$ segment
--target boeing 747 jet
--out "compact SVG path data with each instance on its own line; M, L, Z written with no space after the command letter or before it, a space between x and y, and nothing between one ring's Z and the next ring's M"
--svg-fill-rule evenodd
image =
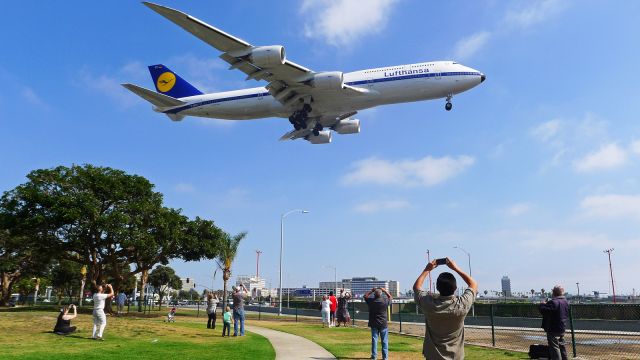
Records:
M280 140L304 139L313 144L331 143L332 131L341 134L360 133L360 121L352 117L360 110L382 105L444 98L446 111L452 110L451 98L478 85L485 80L485 75L481 72L453 61L435 61L362 70L346 73L338 71L317 72L290 61L286 56L284 47L280 45L256 46L225 32L183 12L152 3L143 2L150 8L221 52L220 58L230 64L229 69L236 69L246 74L246 80L267 81L267 86L232 91L204 94L164 65L151 65L149 69L155 85L156 92L133 84L123 84L123 86L152 104L154 111L166 114L171 120L179 121L188 116L233 120L244 120L277 117L287 118L294 128L282 136Z

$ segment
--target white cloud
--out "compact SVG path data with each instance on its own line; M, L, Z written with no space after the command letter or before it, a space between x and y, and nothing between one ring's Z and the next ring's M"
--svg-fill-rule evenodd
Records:
M614 143L603 146L598 150L589 154L578 160L574 161L574 166L577 171L584 172L591 172L599 170L604 170L616 168L624 165L627 160L627 156L626 151Z
M352 166L352 171L343 177L343 183L348 185L369 183L373 184L384 185L421 186L432 186L443 182L460 174L475 162L474 158L467 156L449 157L449 156L438 158L428 156L421 159L411 160L389 161L373 157L355 162Z
M502 237L507 237L524 247L536 250L547 251L557 251L568 250L586 247L600 249L612 245L613 242L607 235L594 233L557 230L522 230L524 231L509 232L502 234Z
M386 27L391 8L398 0L369 0L365 2L357 0L304 0L300 8L300 12L307 20L305 24L305 36L312 38L319 38L334 46L343 46L351 44L358 40L363 36L382 31Z
M531 204L529 203L517 203L510 206L505 209L505 213L510 216L519 216L524 214L528 212L531 208Z
M482 31L473 34L458 41L455 46L454 55L456 59L466 59L472 56L483 47L489 40L491 36L491 33L487 31Z
M175 185L174 190L179 193L194 193L195 191L196 190L194 185L187 183L179 183Z
M629 218L637 220L640 220L640 195L627 195L609 194L607 195L600 195L590 196L583 199L580 206L583 211L585 216L599 218L613 219L622 218Z
M389 211L405 209L410 207L410 203L405 200L384 200L382 201L371 201L359 204L354 207L354 212L365 213L375 213L383 211Z
M548 141L557 135L560 129L561 123L559 119L554 119L543 123L539 125L530 131L530 134L539 141L546 142Z
M103 94L110 98L122 107L129 107L144 101L121 86L122 83L128 83L138 81L143 77L143 74L148 74L148 70L139 61L133 61L124 65L120 68L107 74L97 74L87 69L81 70L79 74L79 81L80 85L89 89Z
M526 28L542 22L553 16L557 15L567 7L568 3L566 0L545 0L541 1L536 1L526 2L528 6L522 8L517 10L508 11L505 17L506 24L514 25L519 27Z
M30 104L34 106L39 107L45 110L48 110L49 108L48 104L31 88L29 87L24 87L21 92L22 97Z
M637 141L633 141L630 145L630 151L637 155L640 155L640 140L635 140Z

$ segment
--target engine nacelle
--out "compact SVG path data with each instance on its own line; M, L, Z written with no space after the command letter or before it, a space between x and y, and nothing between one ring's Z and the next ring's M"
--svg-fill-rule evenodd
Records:
M332 127L333 130L340 134L355 134L360 132L360 120L356 119L342 119L337 124Z
M342 90L344 82L343 73L338 71L333 72L324 72L316 74L313 78L310 83L312 87L322 90Z
M313 144L326 144L331 142L331 131L329 130L322 130L324 131L320 131L318 136L311 134L304 138L308 141Z
M284 47L279 45L274 45L272 46L267 46L257 47L252 50L249 56L252 63L257 66L263 68L267 68L276 66L284 64L286 60L286 56Z

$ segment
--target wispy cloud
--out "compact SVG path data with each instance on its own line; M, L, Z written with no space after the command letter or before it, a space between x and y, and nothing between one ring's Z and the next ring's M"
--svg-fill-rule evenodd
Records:
M306 0L301 3L300 13L307 19L305 23L305 35L310 38L319 38L334 46L343 46L352 44L364 36L383 31L386 26L393 6L398 0L369 0L364 3L358 0Z
M32 88L24 86L21 92L21 96L30 104L34 106L38 107L44 110L49 110L50 108L48 104L32 89Z
M530 211L532 205L529 203L524 202L522 203L517 203L512 205L508 207L504 210L505 214L506 214L513 217L522 215Z
M608 236L604 234L585 232L580 232L561 230L523 230L521 231L515 231L502 234L521 246L534 250L545 251L561 251L587 247L600 249L600 248L612 245L614 242Z
M385 211L389 211L400 210L405 209L410 207L410 203L405 200L383 200L381 201L372 201L366 202L359 204L354 207L354 211L360 213L375 213Z
M489 31L482 31L473 34L458 41L455 46L454 55L456 59L465 59L469 58L474 55L490 40L491 34Z
M602 219L615 219L626 218L634 220L640 220L640 195L629 195L610 194L606 195L598 195L585 197L580 204L584 216Z
M189 183L179 183L175 185L174 190L179 193L193 193L196 191L195 186Z
M574 166L577 171L582 172L592 172L600 170L608 170L621 167L627 162L627 156L626 151L616 144L612 143L602 146L600 149L574 161Z
M480 31L465 37L458 41L455 46L454 53L458 58L469 58L477 53L494 38L503 35L512 33L516 29L527 29L545 21L565 10L568 6L568 0L544 0L524 2L526 5L518 8L514 8L506 12L500 21L496 24L495 29L491 30Z
M355 162L352 166L352 170L342 178L344 184L350 185L367 183L381 185L420 186L433 186L455 177L474 164L475 160L471 156L464 156L451 157L447 156L438 158L428 156L421 159L414 160L410 159L405 160L393 161L386 160L373 157Z
M640 155L640 140L635 140L637 141L633 141L630 145L630 151L635 154L638 155Z
M122 83L132 82L133 79L138 79L142 76L140 73L147 73L146 68L139 61L134 61L128 63L113 71L106 74L97 73L87 68L82 69L79 73L78 78L80 86L105 95L120 106L126 108L130 107L143 101L121 86Z
M505 16L505 22L508 24L523 28L528 28L539 23L543 22L552 17L562 12L568 5L568 0L543 0L541 1L536 1L526 2L526 5L520 8L508 11Z
M558 134L561 124L559 119L554 119L543 123L537 126L530 131L530 134L539 141L546 142L550 140Z

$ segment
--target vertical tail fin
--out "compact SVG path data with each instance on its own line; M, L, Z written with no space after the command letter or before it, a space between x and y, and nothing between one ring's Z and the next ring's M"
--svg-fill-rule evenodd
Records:
M176 98L180 98L204 94L203 93L165 66L161 64L156 65L152 65L148 67L156 89L159 93Z

